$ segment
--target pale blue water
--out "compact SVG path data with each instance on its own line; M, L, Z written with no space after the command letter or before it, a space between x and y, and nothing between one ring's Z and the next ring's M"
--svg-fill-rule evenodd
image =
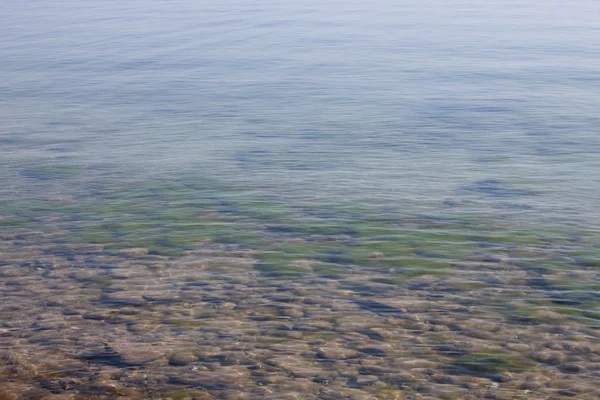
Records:
M191 173L240 183L274 195L318 201L409 202L435 210L442 201L474 200L474 207L486 212L512 203L528 207L536 218L577 219L597 223L596 203L600 195L600 139L599 10L597 2L466 2L306 1L283 4L279 2L147 1L117 2L92 1L6 2L0 14L0 102L3 197L36 183L20 177L18 171L28 165L66 163L90 168L103 165L105 174L153 179ZM484 182L536 191L535 197L488 191Z

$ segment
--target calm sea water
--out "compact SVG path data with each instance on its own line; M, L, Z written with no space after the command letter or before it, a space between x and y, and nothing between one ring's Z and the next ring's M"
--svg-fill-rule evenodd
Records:
M410 201L435 208L443 200L474 199L483 210L511 202L532 207L537 218L578 218L597 223L596 203L600 195L599 136L599 81L598 3L584 0L573 5L562 2L415 2L306 1L283 5L278 2L146 1L124 2L58 1L4 4L0 19L2 151L2 197L36 183L18 176L20 169L33 164L73 164L90 169L100 165L117 180L124 175L153 179L191 173L232 181L275 195L321 200L391 203ZM533 190L539 195L527 197L509 196L477 189L477 182L489 181L518 190Z
M258 275L236 283L250 290L265 279L303 278L295 282L304 290L319 289L312 302L336 315L331 298L359 307L356 313L370 315L400 311L355 300L354 296L373 296L383 302L399 295L397 290L428 290L429 301L455 295L448 303L481 306L481 316L505 325L507 337L524 336L520 326L544 326L551 334L566 317L574 330L597 344L599 240L600 156L600 6L597 1L313 1L78 1L5 1L0 7L0 198L3 244L1 256L6 280L2 317L5 336L22 341L47 325L13 321L27 296L31 316L46 312L48 303L59 304L61 318L71 318L59 300L80 292L76 302L95 313L83 321L111 340L126 340L110 325L101 314L108 307L157 307L144 321L178 333L163 340L174 344L199 327L180 323L188 313L161 308L191 281L190 271L175 263L168 282L155 262L193 256L206 247L212 252L247 252L243 264ZM121 350L98 356L82 341L65 344L78 361L139 365ZM136 293L138 263L149 267L144 282L162 282L141 300L114 298L115 293ZM230 317L245 322L244 305L225 285L218 302L237 305ZM449 362L450 353L434 361L465 369L487 357ZM81 270L65 276L46 271L48 263ZM128 320L127 328L149 342L154 340ZM575 370L563 365L573 354L552 364L566 374ZM40 287L24 294L29 272ZM344 288L324 299L330 280ZM519 373L523 366L503 356L499 359ZM104 245L98 253L77 250L84 245ZM320 319L306 310L303 317L285 314L285 318ZM281 332L261 331L262 338L280 337ZM280 300L260 297L257 307ZM329 357L327 351L315 350L318 361ZM207 388L206 384L183 380L178 383ZM146 249L115 255L121 248ZM182 312L176 329L171 313ZM445 277L434 287L431 276ZM524 351L509 347L509 357ZM413 334L426 328L411 324ZM214 345L226 350L226 339ZM153 385L166 382L157 374ZM303 346L316 338L304 336Z

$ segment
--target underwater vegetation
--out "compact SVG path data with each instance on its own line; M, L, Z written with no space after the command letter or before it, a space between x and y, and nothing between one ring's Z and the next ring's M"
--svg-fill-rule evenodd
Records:
M588 234L526 225L517 229L492 217L458 212L453 207L444 214L428 215L406 212L400 207L377 207L351 203L306 203L259 194L248 188L231 185L214 179L183 177L178 180L158 180L154 182L134 182L125 186L89 185L90 190L71 200L31 199L3 203L2 232L13 232L23 228L59 232L60 243L92 243L102 245L107 251L128 248L147 248L151 255L182 256L208 243L233 244L255 252L257 260L253 267L267 276L283 276L296 277L311 274L342 277L355 270L370 271L374 281L387 284L404 284L407 280L422 275L446 276L456 273L457 263L498 263L509 256L518 259L518 266L536 273L546 274L599 266L600 250ZM76 178L83 170L73 166L52 165L22 170L22 175L36 180ZM517 195L515 191L496 181L481 181L467 188L500 196ZM583 283L575 277L565 290L547 290L567 301L591 302L596 299L583 298L575 289ZM532 286L547 281L531 279ZM585 286L582 292L590 293Z

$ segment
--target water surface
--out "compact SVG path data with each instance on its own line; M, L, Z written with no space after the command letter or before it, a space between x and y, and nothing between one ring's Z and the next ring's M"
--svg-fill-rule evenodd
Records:
M42 398L49 395L148 398L474 398L594 397L599 367L599 262L597 201L600 197L599 80L598 8L595 2L455 2L297 2L131 1L127 3L91 1L6 3L0 16L0 145L1 268L2 282L0 387L15 398Z

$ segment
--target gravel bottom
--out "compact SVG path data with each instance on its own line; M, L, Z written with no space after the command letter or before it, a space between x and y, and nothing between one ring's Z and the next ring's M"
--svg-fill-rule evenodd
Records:
M599 324L592 318L576 318L541 306L527 314L523 298L541 298L544 290L533 286L531 277L507 260L482 260L479 266L469 265L469 273L448 276L420 275L399 284L386 284L372 274L359 271L333 276L313 273L311 260L295 261L306 270L301 278L268 277L255 267L255 254L234 246L210 244L183 257L150 256L145 248L110 252L97 245L41 245L35 233L4 236L0 246L0 400L19 399L324 399L528 399L599 398L600 364ZM598 280L598 272L581 270L579 279Z

